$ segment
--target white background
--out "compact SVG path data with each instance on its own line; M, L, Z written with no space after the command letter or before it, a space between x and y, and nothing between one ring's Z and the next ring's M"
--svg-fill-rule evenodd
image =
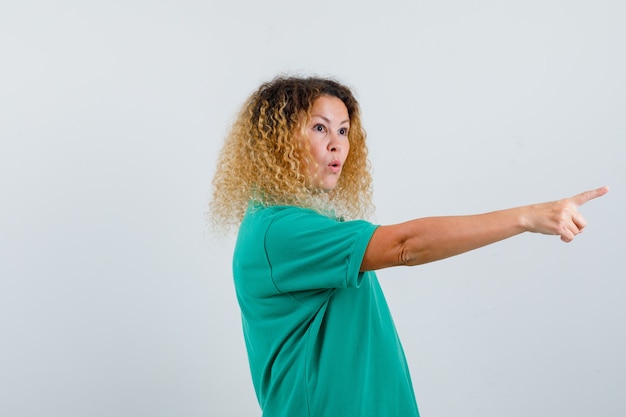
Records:
M610 194L581 208L590 225L573 243L564 244L554 237L525 235L452 259L420 267L385 270L379 274L408 357L420 410L424 416L626 416L626 323L624 250L626 190L626 2L602 0L316 2L272 1L3 1L0 16L0 415L13 417L160 416L260 416L250 379L230 270L233 238L219 239L208 232L203 219L218 150L238 106L258 84L282 72L334 76L353 87L362 105L375 177L376 222L385 224L428 215L468 214L564 197L608 183Z

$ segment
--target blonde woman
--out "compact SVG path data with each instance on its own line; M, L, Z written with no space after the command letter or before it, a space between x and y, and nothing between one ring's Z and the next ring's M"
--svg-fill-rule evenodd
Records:
M570 241L587 225L577 207L609 191L604 187L561 200L475 215L422 218L395 225L379 226L364 220L371 211L371 179L359 105L350 89L334 80L320 78L280 77L261 85L245 102L227 137L217 163L210 214L213 225L239 228L233 263L233 270L254 387L265 417L394 417L410 417L419 415L406 360L387 305L374 271L393 266L422 264L459 254L527 231L560 236L563 241Z

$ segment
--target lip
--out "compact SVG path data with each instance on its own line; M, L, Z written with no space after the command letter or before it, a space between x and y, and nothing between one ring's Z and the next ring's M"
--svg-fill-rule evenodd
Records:
M341 171L341 167L342 167L341 161L337 160L332 160L328 165L328 167L333 173L337 173Z

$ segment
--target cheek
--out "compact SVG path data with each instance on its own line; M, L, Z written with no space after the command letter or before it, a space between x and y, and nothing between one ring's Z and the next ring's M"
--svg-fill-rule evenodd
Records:
M342 151L344 156L344 160L347 160L350 154L350 143L346 141L346 142L342 147Z
M310 153L314 161L319 161L323 154L323 147L318 143L314 141L310 141L309 143L309 147Z

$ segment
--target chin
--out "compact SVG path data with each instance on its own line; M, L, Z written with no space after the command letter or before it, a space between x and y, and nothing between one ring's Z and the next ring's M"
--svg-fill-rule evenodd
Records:
M321 181L314 183L314 188L321 192L329 192L333 190L337 187L339 181L332 178L331 177L330 181Z

